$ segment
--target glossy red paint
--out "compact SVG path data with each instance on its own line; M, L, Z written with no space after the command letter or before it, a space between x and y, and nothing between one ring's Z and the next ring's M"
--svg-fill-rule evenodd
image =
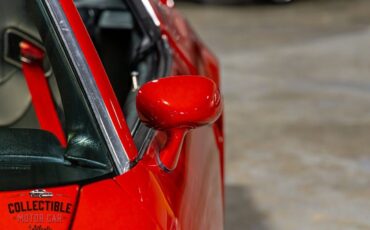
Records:
M142 121L151 127L162 130L167 130L175 128L181 128L190 129L209 124L215 121L219 116L222 110L222 102L220 93L216 84L211 80L202 76L173 76L152 81L147 83L142 86L138 93L136 102L139 115Z
M166 132L167 136L167 141L165 145L161 150L158 155L158 162L159 166L165 170L165 171L170 172L176 169L185 137L189 130L184 128L173 128L175 129L171 129Z
M210 229L214 230L223 229L223 218L221 180L219 160L217 153L217 147L213 136L208 134L212 133L211 127L207 126L191 131L185 140L184 145L181 151L177 168L170 173L168 173L158 167L156 159L166 140L166 134L161 132L157 133L152 141L144 159L134 168L127 173L115 179L133 200L138 200L140 205L150 213L152 217L160 223L161 229Z
M128 172L115 178L86 185L81 189L79 203L72 226L73 229L169 229L223 229L223 197L222 193L223 185L221 169L223 142L218 140L223 137L222 126L222 120L218 120L215 125L203 127L189 131L181 148L178 148L178 165L170 174L158 167L158 159L169 140L168 139L172 136L165 132L157 131L151 141L143 159L133 168ZM215 58L200 41L179 13L158 1L151 1L161 22L161 29L163 34L168 40L171 47L173 61L171 67L172 71L171 75L202 74L213 80L219 86L218 64ZM110 111L120 111L120 110L99 59L86 32L71 0L60 0L90 66L104 98L106 105L111 106ZM130 149L130 158L136 154L128 129L118 127L121 121L125 127L124 119L111 117L118 120L115 124L117 129L122 131L122 142L126 149ZM180 130L179 133L173 136L183 136ZM173 92L172 88L169 92Z
M160 0L162 4L163 4L169 7L173 7L175 3L174 4L174 0Z
M32 99L32 103L41 128L42 129L50 132L55 135L58 139L62 146L66 147L66 138L54 104L52 95L46 78L45 77L44 70L42 66L42 62L44 58L44 51L25 41L20 43L20 49L23 61L22 64L22 68Z
M74 33L82 51L96 82L108 111L111 119L126 151L130 160L134 160L137 156L137 150L129 130L118 101L115 95L106 72L95 48L80 16L72 0L60 0L60 3L67 17L67 19Z
M188 134L180 151L177 168L170 173L166 173L158 167L157 160L161 150L163 150L169 136L163 132L157 132L143 160L130 172L117 178L118 182L123 185L129 184L134 187L127 186L133 190L143 190L151 194L150 190L144 190L138 178L144 178L144 174L138 175L138 171L150 171L161 186L163 194L167 199L178 221L179 229L223 229L223 176L222 172L223 164L223 141L222 116L211 129L207 126L203 128L193 130ZM169 43L173 52L172 75L201 74L213 79L220 87L218 63L214 56L197 37L179 13L174 13L175 9L170 9L157 1L151 1L161 23L161 29ZM182 28L180 34L176 26L176 22Z
M199 54L197 48L198 42L200 41L194 32L191 27L187 22L176 9L175 7L168 7L168 5L159 3L158 0L151 0L152 5L160 21L160 28L162 32L166 37L171 47L175 52L181 59L186 65L189 70L190 70L190 74L195 75L199 74L198 70L198 66Z
M167 132L168 139L166 144L159 154L160 165L170 172L176 168L182 146L186 133L190 130L204 125L208 125L212 123L220 116L222 109L222 102L220 93L216 84L211 80L202 76L174 76L152 81L147 83L142 86L138 93L136 103L140 119L150 127Z
M198 179L203 182L204 186L201 186L199 197L197 194L194 198L189 197L186 202L192 203L197 197L201 200L196 207L201 210L204 205L214 208L215 212L211 214L202 214L207 216L209 220L214 221L219 224L217 227L213 226L207 229L215 229L222 228L223 209L214 204L218 204L220 198L216 195L206 195L209 185L213 190L208 194L213 194L217 193L219 187L223 195L224 183L224 143L223 120L222 114L213 126L213 135L214 139L217 144L217 150L214 149L214 142L207 142L206 139L212 136L212 131L206 128L196 129L188 135L185 147L193 149L186 154L181 154L178 167L174 172L175 174L180 167L186 176L192 174L197 180L191 181L182 177L176 179L187 181L183 183L191 187L199 182ZM172 75L179 74L200 74L208 77L215 81L219 89L220 87L220 77L219 64L216 57L198 37L187 22L175 8L169 8L162 4L158 4L157 0L150 0L160 21L160 28L168 41L173 51L173 71ZM203 229L197 227L201 226L201 220L196 218L192 221L194 229ZM217 167L220 173L220 184L216 175L210 176ZM185 165L183 158L188 158L190 163ZM185 195L179 195L178 199L188 197ZM183 224L189 227L186 222L182 217ZM203 181L205 176L208 180ZM205 200L207 204L201 202ZM188 215L185 210L184 215ZM194 193L197 190L193 188ZM191 142L187 142L190 138ZM218 168L215 164L219 164ZM206 158L204 162L201 161ZM209 155L204 153L210 153Z
M77 200L79 186L72 185L59 188L52 188L46 189L46 193L52 194L52 197L43 197L31 196L32 190L28 190L9 192L1 192L0 207L1 218L0 225L0 229L12 229L16 230L31 229L43 229L64 230L69 229L73 216Z
M140 229L176 229L174 228L167 228L167 224L161 226L162 223L167 223L171 218L171 211L169 214L166 209L156 209L155 203L161 203L160 196L147 196L146 191L153 191L155 188L148 177L138 175L136 183L146 182L148 187L139 188L134 184L120 184L111 179L98 182L83 187L80 192L79 201L72 227L72 229L123 229L133 230ZM131 187L137 189L134 194L125 190ZM159 206L166 207L166 203ZM157 194L155 192L151 194Z
M128 172L119 176L83 186L79 191L79 186L63 186L46 190L56 195L52 198L33 198L29 196L30 190L0 193L0 212L3 213L0 229L37 229L108 229L223 229L222 190L223 186L221 169L223 154L223 136L222 119L217 120L215 125L207 125L215 121L221 112L222 103L219 91L219 80L218 65L216 59L200 41L180 14L168 5L155 1L151 1L161 22L161 31L168 40L171 47L173 62L171 75L200 74L208 77L180 77L183 82L176 82L166 89L159 90L149 89L152 96L159 94L166 96L172 107L172 112L163 106L164 102L160 102L161 109L154 108L142 114L142 118L150 123L151 116L159 114L154 127L171 132L156 131L142 160ZM61 4L94 77L112 120L130 159L137 157L137 151L106 73L72 0L60 0ZM40 209L39 203L46 200L68 204L69 210L64 206L63 213L54 220L47 221L47 216L59 211ZM175 162L178 166L169 173L158 167L158 158L170 166L174 156L165 153L166 149L176 150ZM42 215L47 222L39 223L30 223L26 216L15 216L15 202L20 213ZM174 77L161 80L162 81L176 81ZM162 112L169 111L174 117ZM205 125L200 128L188 130L201 125ZM182 137L188 132L185 139ZM62 210L60 204L58 210ZM144 107L149 105L138 105Z
M78 186L70 186L46 189L56 195L49 200L73 204L74 214L70 215L54 216L55 212L31 212L37 215L42 214L49 222L33 224L31 226L55 229L126 229L130 230L143 229L208 229L217 230L223 228L222 207L222 198L221 189L214 189L221 187L221 180L219 172L219 164L215 142L211 135L212 129L208 126L193 131L185 141L185 146L181 151L178 168L171 173L166 173L157 166L155 159L166 140L166 134L158 132L151 144L144 159L135 167L127 173L112 179L108 179L83 186L78 193ZM31 190L0 193L4 199L0 199L0 213L10 213L5 215L0 223L0 229L6 229L9 225L14 229L27 229L30 225L26 216L14 217L8 210L8 203L33 201L41 199L28 197ZM207 171L203 168L207 164ZM27 204L23 206L27 208Z
M206 76L214 80L219 88L221 88L219 64L216 57L198 37L191 27L176 9L168 7L164 4L158 4L158 0L151 0L152 5L161 23L160 27L174 52L173 56L175 65L173 67L173 74L184 74L184 72L195 75L198 74ZM223 114L215 124L218 130L215 134L216 141L219 143L220 159L222 178L224 178L224 144L223 121Z

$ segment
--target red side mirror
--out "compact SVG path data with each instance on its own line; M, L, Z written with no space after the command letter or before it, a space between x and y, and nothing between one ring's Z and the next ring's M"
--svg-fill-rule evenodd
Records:
M220 116L223 107L220 93L218 87L211 79L200 76L176 76L159 79L149 82L142 86L137 95L137 108L141 121L150 127L167 132L168 136L168 140L165 146L160 153L161 166L167 170L173 170L176 166L179 155L186 133L190 130L204 125L208 125L212 123Z
M160 0L161 3L168 6L169 7L173 7L175 5L174 0Z

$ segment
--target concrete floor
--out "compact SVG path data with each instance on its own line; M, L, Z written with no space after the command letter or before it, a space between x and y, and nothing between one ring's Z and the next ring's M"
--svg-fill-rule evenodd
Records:
M226 166L227 198L226 229L270 229L274 230L305 229L370 229L370 5L370 0L298 0L295 4L284 6L254 5L250 4L231 7L193 5L182 3L178 5L205 41L220 57L223 74L223 88L226 105L227 157Z

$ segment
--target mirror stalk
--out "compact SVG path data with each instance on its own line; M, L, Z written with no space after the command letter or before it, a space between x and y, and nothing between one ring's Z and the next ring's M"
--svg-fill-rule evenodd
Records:
M167 134L167 141L163 149L160 151L158 159L159 161L158 163L163 170L167 172L171 172L172 171L176 168L184 141L185 138L188 131L188 129L182 128L175 128L177 129L172 129L166 132Z

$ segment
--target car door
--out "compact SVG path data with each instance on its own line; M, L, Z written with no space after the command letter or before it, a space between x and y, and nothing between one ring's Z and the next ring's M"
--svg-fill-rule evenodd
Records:
M122 109L118 104L116 99L111 99L113 91L104 77L105 73L100 62L93 59L99 59L96 52L91 52L92 46L87 31L82 29L77 21L82 21L72 12L77 12L70 0L61 1L70 23L75 30L76 36L82 46L82 51L87 57L87 61L97 82L105 104L109 104L110 117L119 135L124 149L131 163L129 169L123 166L121 174L114 179L129 196L124 197L120 199L129 199L137 205L137 210L146 210L141 214L143 218L149 218L155 222L158 229L223 229L223 201L222 162L222 148L220 144L218 123L193 130L188 134L182 147L179 162L176 168L169 172L159 167L157 160L158 154L167 141L166 133L145 128L141 123L135 131L131 130L131 136L122 114ZM167 25L162 18L162 27L157 26L153 18L152 29L161 32L161 42L167 44L168 54L171 62L166 64L167 75L195 75L199 73L207 74L205 64L201 57L203 54L199 44L190 30L185 29L183 33L189 35L180 37L186 46L181 47L177 45L175 29L182 29L178 23ZM142 10L133 13L140 16L136 20L142 20L141 16L145 18L151 17L155 17L154 12L160 17L159 9L164 9L162 16L172 11L158 2L141 1L127 1L129 6L135 6ZM110 220L108 216L105 222L96 223L95 227L104 226ZM176 19L183 23L181 16L176 15ZM125 215L124 220L131 219ZM137 216L131 220L138 220ZM209 76L215 79L217 76ZM116 216L116 212L111 217Z
M177 168L171 172L166 172L160 169L154 160L144 159L142 163L143 166L160 186L162 192L167 199L173 213L176 219L178 227L182 229L223 229L223 196L222 161L223 157L222 134L222 118L212 126L208 126L193 130L188 134L184 145L181 150L181 154ZM172 55L171 75L188 75L205 74L219 83L217 62L212 54L205 48L186 22L177 11L158 1L151 1L160 22L160 29L170 47ZM158 152L163 146L166 140L165 134L160 132L156 132L152 139L146 154L149 159L155 157Z

